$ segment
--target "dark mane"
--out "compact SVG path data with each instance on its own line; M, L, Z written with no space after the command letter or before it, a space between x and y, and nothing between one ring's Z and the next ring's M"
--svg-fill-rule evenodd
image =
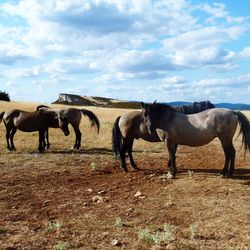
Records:
M164 113L166 111L171 111L171 113L176 112L176 111L173 107L168 104L158 103L154 103L156 104L149 104L149 110L150 110L156 113L157 116L161 116L163 112Z
M175 110L182 113L187 114L192 114L196 113L201 112L208 109L215 108L215 105L213 104L209 101L199 101L201 102L194 101L193 103L189 105L185 105L179 106L174 107Z
M36 107L36 111L38 111L46 109L50 109L50 107L45 105L39 105Z

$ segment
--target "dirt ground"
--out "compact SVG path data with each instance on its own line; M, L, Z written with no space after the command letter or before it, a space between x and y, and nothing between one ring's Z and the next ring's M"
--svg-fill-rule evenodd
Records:
M36 148L37 134L28 137L20 134L16 138L17 152L9 152L5 149L4 128L2 123L0 134L1 138L0 170L0 249L12 250L17 249L99 249L219 249L250 249L250 156L243 157L243 150L239 151L239 143L237 143L236 170L234 178L224 178L220 176L224 160L223 152L218 141L214 141L208 145L196 148L180 146L177 156L177 165L178 171L176 179L170 180L166 178L166 169L167 157L164 146L160 143L136 143L134 157L141 170L133 171L129 166L129 173L124 173L119 167L119 162L114 159L111 151L110 138L106 137L107 143L94 144L86 134L82 149L78 151L70 150L69 142L56 143L57 138L52 136L52 148L44 154L37 153ZM106 124L106 131L110 130L112 122ZM35 143L30 145L32 138ZM93 133L88 135L93 139Z

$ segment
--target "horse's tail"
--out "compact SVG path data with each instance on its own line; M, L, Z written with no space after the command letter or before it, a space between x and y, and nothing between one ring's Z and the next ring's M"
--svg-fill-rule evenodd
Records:
M96 126L98 134L99 132L100 126L100 122L97 116L91 111L84 109L80 109L80 110L83 115L88 117L91 123L91 126Z
M2 121L3 117L5 113L6 112L0 112L0 124Z
M36 107L36 111L43 110L52 109L48 106L44 105L39 105Z
M240 126L240 130L239 134L242 134L242 145L244 146L245 154L247 150L248 151L250 152L250 121L248 119L242 112L238 111L234 111L238 118L238 122Z
M113 126L112 131L112 150L115 156L116 157L120 156L121 149L122 145L122 136L119 126L119 121L121 117L122 116L118 116Z

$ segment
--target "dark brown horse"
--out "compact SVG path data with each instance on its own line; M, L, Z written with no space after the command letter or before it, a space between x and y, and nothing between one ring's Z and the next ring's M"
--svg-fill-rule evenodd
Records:
M148 131L147 126L145 125L141 111L132 111L119 116L116 120L113 126L112 133L112 145L114 154L120 157L121 167L124 171L128 171L126 165L126 151L129 157L131 166L135 169L139 169L138 168L133 158L132 151L134 139L138 139L141 138L147 141L152 142L158 142L162 141L154 130L151 134ZM175 107L178 112L186 113L185 112L191 113L189 112L195 113L200 112L207 109L214 108L214 105L208 101L204 101L202 102L195 102L191 105L187 106Z
M81 146L81 138L82 134L79 128L82 116L82 114L88 117L91 123L91 126L96 126L97 130L98 133L100 128L100 123L98 117L91 111L84 109L71 108L71 107L60 109L53 109L45 105L40 105L38 106L37 106L36 110L52 110L57 113L61 116L65 117L67 120L72 126L74 130L75 134L75 143L73 147L71 148L75 149L79 149ZM46 143L46 147L49 148L50 146L49 139L49 135L48 128L45 134L47 142Z
M45 150L45 134L46 130L50 127L55 128L59 127L64 132L65 136L69 135L68 123L64 116L57 113L53 111L48 111L44 110L31 112L15 109L8 111L0 113L0 123L3 119L6 129L6 133L7 149L10 150L16 150L15 148L13 139L17 129L24 132L30 132L39 131L39 145L38 150L41 152Z
M235 158L235 151L232 140L238 124L240 125L240 134L242 134L242 142L246 151L250 151L250 122L244 114L239 111L235 111L227 109L222 109L216 108L203 111L199 113L188 115L177 112L169 105L158 104L155 102L152 104L147 104L141 103L142 107L142 115L149 134L157 134L159 139L166 144L169 155L169 160L168 165L170 169L168 176L171 178L175 177L177 171L176 166L176 157L175 157L177 145L184 145L193 147L197 147L205 145L212 141L215 137L220 140L225 156L225 162L222 174L225 176L232 176L234 172Z
M189 105L175 106L174 108L175 110L185 114L192 114L201 112L205 110L215 108L215 105L213 104L209 101L204 101L198 102L196 101Z

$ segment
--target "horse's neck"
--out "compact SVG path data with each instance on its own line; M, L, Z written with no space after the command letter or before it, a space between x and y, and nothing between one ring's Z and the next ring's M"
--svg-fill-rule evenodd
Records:
M178 115L181 114L182 116L182 113L176 112L169 110L165 110L167 111L162 111L161 114L157 115L157 118L155 122L156 127L160 129L165 130L167 129L168 125L174 117L174 116L178 114Z

